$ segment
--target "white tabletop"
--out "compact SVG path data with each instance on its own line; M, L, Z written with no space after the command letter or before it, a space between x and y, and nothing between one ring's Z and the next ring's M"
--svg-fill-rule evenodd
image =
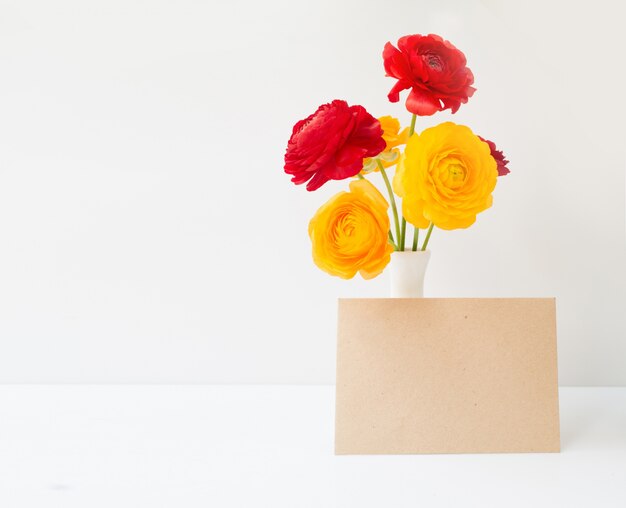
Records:
M626 507L626 388L561 388L562 453L558 454L380 456L334 456L333 451L334 388L329 386L1 386L0 391L0 506L8 508L35 507L173 507L180 508L203 507L375 507L379 508L426 507Z

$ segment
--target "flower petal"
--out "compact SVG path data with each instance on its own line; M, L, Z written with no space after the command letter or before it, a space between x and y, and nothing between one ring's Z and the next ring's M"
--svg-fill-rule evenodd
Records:
M398 102L399 100L399 93L402 91L411 87L409 83L403 80L398 80L394 85L388 94L388 100L393 103Z
M442 109L439 100L428 93L416 87L414 87L409 94L406 101L406 106L409 112L421 116L430 116Z

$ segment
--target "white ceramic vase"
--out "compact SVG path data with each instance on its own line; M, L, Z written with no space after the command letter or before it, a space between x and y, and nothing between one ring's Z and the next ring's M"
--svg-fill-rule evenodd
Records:
M396 251L391 254L391 260L389 264L390 280L390 294L391 298L421 298L425 295L423 291L424 285L424 279L430 256L430 251L415 251L408 250L404 251Z

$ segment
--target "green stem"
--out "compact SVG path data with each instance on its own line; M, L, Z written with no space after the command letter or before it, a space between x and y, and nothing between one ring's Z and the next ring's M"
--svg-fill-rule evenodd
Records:
M415 126L416 120L417 115L413 114L412 117L409 132L409 137L413 134L415 130Z
M407 222L405 218L403 216L402 220L401 233L400 247L399 245L401 251L405 251L406 228Z
M398 245L394 243L397 251L399 247L400 237L400 231L398 214L397 207L394 195L389 179L380 159L376 159L376 161L388 191L389 196L393 214L395 227L396 231L396 237L398 241Z
M412 247L412 251L417 251L418 240L419 238L419 228L415 227L414 228L414 234Z
M392 244L394 248L394 250L398 250L392 234L390 230L388 232L388 236L389 240Z
M402 221L401 232L399 236L398 247L400 251L405 251L406 231L406 219L402 216ZM417 115L413 114L411 120L409 132L409 137L412 136L415 131L415 126ZM415 230L413 243L412 250L417 250L417 240L418 232L417 227Z
M363 175L360 173L358 173L357 176L359 179L363 180L365 179Z
M434 225L435 224L431 222L430 226L429 226L425 240L421 250L424 251L425 251L429 241Z

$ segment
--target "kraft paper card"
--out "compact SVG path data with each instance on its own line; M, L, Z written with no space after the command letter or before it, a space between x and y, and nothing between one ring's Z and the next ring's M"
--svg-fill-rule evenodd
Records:
M492 452L558 452L560 448L557 366L555 303L553 298L470 299L339 299L335 452L339 454L487 453Z

